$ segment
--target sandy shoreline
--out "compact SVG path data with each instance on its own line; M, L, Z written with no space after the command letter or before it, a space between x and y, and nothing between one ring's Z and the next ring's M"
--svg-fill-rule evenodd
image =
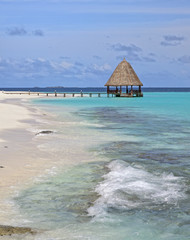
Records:
M1 233L9 231L13 232L17 230L21 233L30 227L31 231L38 232L43 231L42 226L37 226L37 229L31 228L36 225L23 213L16 199L23 191L31 188L37 184L48 180L54 176L67 171L78 165L103 160L98 158L91 149L102 141L104 143L113 138L103 133L96 131L92 128L83 127L90 124L74 114L70 113L67 106L61 106L63 108L53 109L49 106L44 105L40 106L31 103L31 99L40 98L36 95L4 94L0 93L0 114L4 116L0 120L0 166L3 166L0 169L0 226L3 226ZM52 134L37 134L45 130L52 130ZM15 237L3 236L3 239L13 239ZM30 233L31 239L35 239Z
M69 125L73 122L67 124L67 122L63 123L56 119L55 119L53 114L45 111L31 104L28 100L40 97L36 95L19 95L14 94L12 95L0 93L0 122L0 177L0 225L12 225L21 226L28 227L27 222L23 222L23 219L18 210L14 207L11 199L21 190L28 187L34 183L35 179L52 174L52 171L58 171L55 169L65 169L69 166L84 162L94 161L94 157L85 151L86 146L93 142L95 143L94 138L90 139L90 135L88 135L88 141L86 141L87 132L80 132L78 135L75 131L75 125ZM36 135L36 133L43 129L56 131L56 127L59 133L51 134L47 134L42 137ZM59 130L68 132L68 127L72 126L72 131L67 134L60 134ZM60 148L56 147L61 143ZM54 144L56 144L55 150L54 148Z
M30 131L31 128L40 129L41 124L35 120L38 119L43 119L47 118L47 114L43 113L41 110L30 107L23 103L28 99L35 98L38 96L18 95L6 95L0 92L0 150L1 148L0 155L0 224L4 225L7 224L11 224L11 221L14 222L14 216L10 216L11 203L6 199L15 194L18 189L26 183L29 184L31 179L35 176L39 175L44 169L46 166L50 165L50 158L46 152L42 151L37 147L43 140L39 138L35 139L35 133Z

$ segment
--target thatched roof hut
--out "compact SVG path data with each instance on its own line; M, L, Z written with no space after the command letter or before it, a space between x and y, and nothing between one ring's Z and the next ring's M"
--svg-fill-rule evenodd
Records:
M142 82L139 79L137 75L130 64L125 59L118 65L113 73L105 85L106 86L143 86Z
M139 79L137 75L131 65L125 59L118 65L109 79L105 85L106 87L107 85L107 93L118 93L118 91L117 87L120 86L120 94L122 94L122 86L126 86L126 94L133 96L134 91L133 90L133 86L139 86L138 95L141 93L141 86L143 86L142 82ZM109 87L116 87L116 90L110 90ZM129 93L128 89L128 86L131 86L131 90ZM137 92L136 90L135 93Z

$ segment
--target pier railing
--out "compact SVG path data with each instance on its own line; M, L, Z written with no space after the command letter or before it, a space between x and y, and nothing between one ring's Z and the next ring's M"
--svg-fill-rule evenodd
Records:
M116 96L113 94L108 94L105 92L78 92L80 93L74 92L42 92L35 92L27 91L29 92L17 91L3 91L4 94L9 94L26 95L35 95L39 96L54 97L107 97L112 96L112 97Z
M1 91L5 94L10 94L29 95L33 95L49 97L143 97L143 93L139 92L134 92L133 94L129 93L115 93L97 92L56 92L58 91L52 92L35 92L27 91L29 92L23 91Z

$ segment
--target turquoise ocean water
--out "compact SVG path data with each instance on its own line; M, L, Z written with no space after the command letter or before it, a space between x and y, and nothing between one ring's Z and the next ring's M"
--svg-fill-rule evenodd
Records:
M190 159L190 93L157 93L145 93L143 98L70 98L66 99L56 98L35 100L35 104L55 115L57 123L54 127L57 132L44 148L52 149L61 160L71 155L70 163L67 167L61 166L56 174L35 183L29 188L21 192L14 200L23 215L29 222L32 227L43 230L42 232L32 237L26 235L26 240L31 238L52 240L69 239L78 239L101 240L109 239L128 240L185 240L189 239L190 209L189 187L190 181L189 175ZM71 159L75 159L74 164Z

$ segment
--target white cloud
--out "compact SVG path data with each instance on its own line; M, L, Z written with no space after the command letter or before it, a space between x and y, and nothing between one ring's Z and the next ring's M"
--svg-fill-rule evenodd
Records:
M62 61L59 65L64 69L68 69L74 66L73 64L65 61Z
M95 75L102 75L107 74L111 72L111 66L108 64L106 63L102 65L93 64L87 67L86 66L85 72L86 74Z
M7 29L6 33L11 36L23 36L28 34L26 30L24 28L20 27L13 27L15 28L11 28Z
M44 32L40 29L36 29L31 32L27 30L23 27L10 27L12 28L8 28L6 31L6 34L10 36L29 36L27 35L40 36L40 37L44 36Z
M110 64L105 64L101 65L93 64L89 66L85 66L81 62L79 67L78 62L73 63L64 61L58 62L60 61L52 61L42 58L35 58L37 59L28 58L21 60L8 59L4 59L0 58L0 70L1 68L0 76L0 80L3 79L9 78L11 76L12 79L30 78L35 76L40 77L51 77L60 78L60 79L64 77L75 77L80 78L85 75L91 74L92 75L103 74L108 72L111 68Z
M181 44L182 44L182 43L185 39L185 38L181 36L171 35L167 35L162 37L165 38L163 39L165 40L160 43L162 46L177 46Z
M100 65L94 64L93 66L94 70L102 71L106 71L111 69L111 66L108 64Z
M123 54L116 57L117 59L122 60L125 56L127 59L127 60L131 61L154 62L156 61L153 55L149 54L148 56L145 56L144 57L142 48L139 47L133 44L127 45L119 43L111 45L111 49L117 52L122 52Z
M178 58L178 60L179 62L185 64L183 63L187 64L190 64L190 55L185 55L183 56Z

